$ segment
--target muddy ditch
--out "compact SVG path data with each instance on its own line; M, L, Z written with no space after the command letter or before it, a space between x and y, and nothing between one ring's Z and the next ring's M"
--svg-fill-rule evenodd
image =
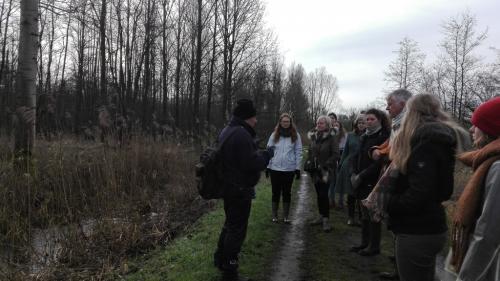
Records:
M159 212L150 212L134 218L110 218L88 219L76 224L52 227L47 229L34 229L30 232L29 245L22 249L15 249L4 247L0 253L0 280L112 280L117 272L124 274L132 272L134 268L128 268L126 261L131 258L141 255L158 246L163 246L176 237L205 213L214 207L214 202L198 199L178 205L174 208L166 208Z

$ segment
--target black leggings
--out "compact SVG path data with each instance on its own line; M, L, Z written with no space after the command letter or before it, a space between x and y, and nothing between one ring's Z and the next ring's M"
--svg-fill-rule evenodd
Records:
M293 181L294 175L295 175L294 171L286 172L270 170L270 174L272 187L272 202L279 203L281 194L283 197L283 203L291 203L291 189Z

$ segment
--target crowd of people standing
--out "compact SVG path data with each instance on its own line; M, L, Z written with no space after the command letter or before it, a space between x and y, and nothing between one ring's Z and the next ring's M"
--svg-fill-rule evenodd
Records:
M321 225L323 231L328 232L335 228L329 219L331 209L344 210L345 202L348 216L346 223L351 226L360 226L360 243L349 248L361 256L374 256L380 254L382 221L394 236L394 272L383 272L380 277L386 279L412 281L433 281L435 277L436 258L445 246L449 236L447 215L442 203L449 200L454 190L455 158L472 167L474 173L457 203L451 234L451 248L446 268L450 280L500 280L500 228L495 222L500 191L500 97L494 98L480 105L473 114L471 132L476 150L464 153L469 147L470 135L442 109L439 99L429 94L414 94L401 88L387 95L387 112L373 108L360 112L351 125L352 131L347 133L335 114L324 115L317 118L315 128L307 133L308 143L307 155L303 161L303 142L290 114L282 114L268 140L266 150L259 150L253 141L256 111L250 100L240 100L233 113L233 119L218 139L223 138L232 129L238 131L223 149L229 180L224 197L225 222L214 258L215 264L223 273L223 280L248 280L238 274L238 254L245 237L251 203L260 172L264 170L272 185L271 220L275 223L292 223L290 212L292 182L301 178L301 168L309 174L316 193L318 217L311 219L311 225ZM278 214L282 201L282 217Z

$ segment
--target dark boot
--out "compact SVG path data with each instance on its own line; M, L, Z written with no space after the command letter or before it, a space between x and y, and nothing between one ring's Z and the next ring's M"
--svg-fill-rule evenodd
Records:
M359 246L355 246L351 247L350 251L355 252L357 252L366 248L369 244L369 220L362 220L361 227L362 225L361 239L361 243Z
M364 250L359 252L360 255L365 256L372 256L380 254L381 231L381 223L369 222L369 239L370 239L368 248Z
M283 219L284 223L289 224L292 222L290 221L289 216L290 204L289 202L287 203L283 203Z
M272 202L272 221L274 222L278 222L278 214L279 202Z

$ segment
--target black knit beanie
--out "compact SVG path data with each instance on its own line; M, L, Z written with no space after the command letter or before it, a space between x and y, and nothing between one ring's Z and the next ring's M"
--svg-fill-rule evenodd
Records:
M256 116L256 110L254 106L252 101L248 99L241 99L237 101L237 105L234 109L233 111L233 115L243 120L245 120L253 117Z

